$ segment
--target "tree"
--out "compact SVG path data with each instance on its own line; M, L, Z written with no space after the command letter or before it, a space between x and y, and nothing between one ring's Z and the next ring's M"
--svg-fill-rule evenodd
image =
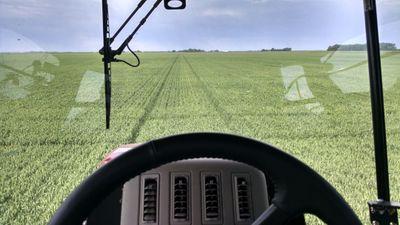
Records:
M352 44L344 45L334 44L336 45L329 46L327 50L328 51L366 51L367 49L367 45L365 44ZM383 51L396 51L397 49L396 44L394 43L380 43L380 49Z

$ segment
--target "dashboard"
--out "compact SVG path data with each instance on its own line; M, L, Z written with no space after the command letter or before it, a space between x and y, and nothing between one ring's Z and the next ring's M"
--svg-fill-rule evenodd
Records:
M166 224L175 225L200 225L204 224L217 225L231 224L244 225L251 224L269 206L267 182L264 173L246 164L222 159L191 159L167 164L142 174L130 180L112 194L91 214L86 223L87 225L96 224L147 225L162 225Z

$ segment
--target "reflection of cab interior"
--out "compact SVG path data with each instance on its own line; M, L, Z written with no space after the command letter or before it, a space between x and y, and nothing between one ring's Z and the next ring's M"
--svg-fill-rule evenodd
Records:
M313 214L329 225L362 224L357 216L336 190L319 175L310 168L293 157L274 147L251 139L227 134L207 133L197 133L173 136L151 141L147 143L122 146L115 150L104 159L99 169L82 183L64 202L53 217L49 224L64 224L111 225L115 224L132 225L164 225L235 224L239 225L252 224L305 224L304 214ZM382 86L375 0L365 1L365 9L374 128L378 190L378 201L369 202L369 206L372 224L397 224L397 203L391 203L389 198L388 173L382 95ZM109 127L111 89L110 76L110 63L123 61L114 58L122 53L141 26L163 0L158 0L134 31L117 50L111 50L111 44L119 33L147 0L142 0L134 11L112 38L109 33L107 0L103 0L104 47L100 51L103 57L106 79L106 106L107 128ZM164 0L164 6L168 9L185 9L186 0Z

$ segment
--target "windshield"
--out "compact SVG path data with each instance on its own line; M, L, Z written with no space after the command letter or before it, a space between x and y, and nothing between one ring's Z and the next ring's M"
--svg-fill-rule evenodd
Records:
M63 200L81 181L94 171L105 155L122 144L139 143L174 134L206 131L232 133L257 139L274 145L298 158L317 171L340 192L366 225L369 219L366 202L376 198L376 189L367 57L363 8L363 1L333 0L279 0L189 1L186 10L169 12L160 6L137 34L130 45L142 60L139 68L133 68L121 63L112 64L112 105L110 130L105 129L104 77L102 58L98 51L102 46L101 1L0 0L0 215L0 224L45 224ZM398 100L400 95L400 20L400 2L396 0L380 0L378 6L388 139L388 152L393 199L400 199L400 104ZM136 5L136 1L114 1L109 1L111 33L115 32ZM115 42L114 49L132 30L135 24L130 24ZM135 63L135 58L126 51L120 58ZM319 224L316 218L308 217L309 224ZM146 15L144 9L136 18ZM149 9L153 3L147 3L145 9Z

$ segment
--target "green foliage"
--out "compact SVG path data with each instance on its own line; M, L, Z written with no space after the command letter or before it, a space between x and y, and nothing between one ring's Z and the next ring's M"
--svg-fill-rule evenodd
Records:
M190 48L188 49L181 50L178 52L190 52L194 53L197 52L205 52L205 50L192 48Z
M25 98L13 100L0 95L0 224L45 224L66 196L86 177L93 172L106 153L122 144L141 142L168 135L186 132L207 131L235 133L268 142L288 152L306 163L334 185L355 210L364 223L368 223L367 200L376 199L374 159L371 127L370 98L368 93L343 94L330 78L329 73L333 68L332 64L320 62L327 52L315 52L231 53L140 53L143 65L135 70L120 64L113 64L113 90L111 130L105 130L104 99L90 103L76 102L76 97L83 75L87 71L102 72L101 58L96 53L83 53L53 54L60 62L58 66L45 68L56 77L46 87L37 82L29 87L30 95ZM396 82L390 89L385 91L392 194L394 199L400 199L400 137L399 133L400 109L398 98L400 94L400 83ZM286 101L281 68L301 65L315 98L296 102ZM390 74L398 75L399 57L395 55L383 61L383 68L392 68L385 72L384 77ZM10 64L14 62L27 60L30 56L26 54L0 55L2 63ZM366 53L351 53L339 63L348 63L352 58L363 63ZM317 115L304 106L318 101L325 110ZM70 120L66 119L72 108L82 108L82 113ZM124 59L129 60L130 55L123 55Z
M292 51L292 48L286 47L287 48L278 49L274 48L268 49L262 49L261 52L265 52L272 51L272 52L277 51Z

